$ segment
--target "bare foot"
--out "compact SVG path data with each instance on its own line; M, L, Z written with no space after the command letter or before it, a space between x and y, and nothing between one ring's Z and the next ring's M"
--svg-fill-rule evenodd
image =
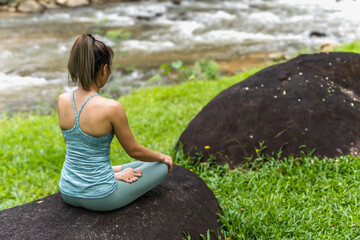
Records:
M136 181L139 179L136 177L141 177L141 170L137 169L129 168L127 168L119 172L115 173L114 174L116 180L119 180L131 183Z
M137 177L141 177L142 173L140 169L134 169L134 175Z

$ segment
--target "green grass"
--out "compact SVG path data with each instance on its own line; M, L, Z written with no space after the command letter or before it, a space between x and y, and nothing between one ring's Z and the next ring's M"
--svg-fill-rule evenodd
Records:
M255 164L249 164L238 169L231 170L226 166L221 166L211 161L204 165L192 162L180 156L180 163L193 171L201 177L213 191L219 202L222 210L221 221L223 225L223 234L225 238L238 239L360 239L360 159L348 156L336 159L319 159L315 157L304 156L300 158L290 158L286 161L280 162L272 158L266 159L261 155Z
M180 165L192 170L201 177L212 190L219 202L222 212L221 218L223 237L233 239L360 239L360 213L359 209L360 191L360 159L348 156L335 159L319 159L307 155L297 159L290 158L286 161L280 162L259 155L254 164L243 165L238 169L231 170L210 160L205 164L200 164L183 156L181 152L177 152L174 157ZM56 113L48 115L40 115L33 113L18 113L11 116L0 115L0 210L23 204L59 191L58 183L65 153L65 145L58 126ZM132 94L119 99L127 113L130 126L138 142L154 150L173 155L173 146L189 122L202 108L208 102L221 91L261 69L253 69L240 74L212 81L188 81L175 86L154 87L136 90ZM111 152L111 159L113 164L125 163L131 160L122 149L118 142L114 139ZM352 51L359 52L360 46L359 42L338 47L336 51Z
M360 53L360 41L354 41L354 42L342 44L342 45L335 46L335 49L334 47L333 51L342 52L349 52Z
M56 192L59 178L59 169L61 169L64 156L64 149L65 145L58 127L55 114L50 116L22 115L19 114L8 119L4 115L0 122L0 169L0 209L11 207L23 203L25 203L50 194Z
M16 114L11 117L4 115L0 118L0 169L0 210L11 207L37 199L59 191L58 183L65 153L65 144L58 126L56 113L46 116L24 113L26 114ZM135 137L139 143L154 150L169 154L173 151L174 144L191 119L200 111L203 106L222 90L247 77L260 69L254 69L235 76L224 78L214 81L189 81L176 86L160 87L155 87L137 90L132 94L119 99L127 113L130 127ZM113 164L119 164L131 161L115 138L111 150L111 159Z

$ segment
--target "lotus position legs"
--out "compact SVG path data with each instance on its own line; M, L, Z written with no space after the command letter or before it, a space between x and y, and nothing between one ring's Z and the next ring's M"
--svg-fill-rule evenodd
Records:
M159 162L146 162L137 161L129 163L120 166L115 166L120 172L113 173L115 174L124 172L124 176L129 171L131 175L135 177L135 172L138 170L137 174L141 174L138 179L132 182L120 180L117 181L117 188L113 193L106 197L90 199L80 198L68 196L62 193L63 199L69 204L76 207L82 207L96 211L107 211L122 207L133 201L159 184L168 174L168 167L165 163Z

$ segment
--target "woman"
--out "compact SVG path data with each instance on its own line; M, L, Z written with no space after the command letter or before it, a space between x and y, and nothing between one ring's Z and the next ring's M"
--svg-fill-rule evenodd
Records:
M64 201L73 206L96 211L107 211L122 207L136 199L160 183L172 169L172 157L153 151L142 146L137 143L129 128L125 112L120 103L114 100L105 98L99 95L99 91L106 83L111 72L111 65L113 54L113 50L102 42L97 40L90 34L83 34L75 42L71 50L68 67L72 82L78 85L77 89L71 92L60 95L58 101L59 124L66 142L66 158L61 172L60 189ZM113 138L114 134L128 155L134 159L141 160L122 165L110 167L110 144Z

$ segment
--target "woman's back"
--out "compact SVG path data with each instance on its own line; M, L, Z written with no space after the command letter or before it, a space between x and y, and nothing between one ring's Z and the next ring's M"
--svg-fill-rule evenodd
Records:
M83 108L79 117L79 124L84 132L92 136L98 137L107 135L113 130L112 126L109 119L109 111L111 107L113 100L107 99L100 96L96 96L87 102ZM75 123L75 113L72 101L72 97L70 92L63 94L59 96L58 104L59 120L59 125L62 130L67 130L73 128ZM88 92L84 94L78 91L74 91L74 102L78 113L82 105L86 100L86 99L93 94Z
M87 198L95 198L107 196L115 190L116 186L116 181L114 177L110 162L110 144L115 134L111 131L105 135L99 136L90 135L89 133L96 133L89 128L87 133L82 128L82 123L88 127L94 125L98 121L105 118L102 114L97 114L94 119L90 118L91 114L83 116L87 107L91 109L97 108L96 98L100 98L97 93L89 96L82 102L80 107L76 106L75 93L73 90L72 94L64 94L65 103L59 101L59 118L61 114L63 119L62 124L67 125L65 129L61 128L66 142L66 159L62 170L60 182L60 188L62 192L69 196L73 196ZM69 111L70 106L67 104L66 97L71 98L71 107L72 111ZM94 102L92 107L86 106L92 102Z

